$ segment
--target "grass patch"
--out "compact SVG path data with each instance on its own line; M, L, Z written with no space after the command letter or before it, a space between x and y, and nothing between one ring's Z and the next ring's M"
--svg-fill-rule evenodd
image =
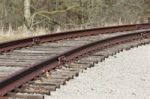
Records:
M37 29L34 31L30 31L26 29L23 28L23 29L14 30L10 29L7 31L0 30L0 41L1 43L4 42L15 40L19 39L24 38L35 36L42 35L50 33L51 32L46 31L46 29L42 29L42 28Z

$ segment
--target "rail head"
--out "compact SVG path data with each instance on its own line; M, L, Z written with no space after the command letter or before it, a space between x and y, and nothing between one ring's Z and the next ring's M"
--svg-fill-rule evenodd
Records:
M143 39L148 38L150 37L150 31L145 31L141 32L128 34L124 34L120 36L109 38L102 40L98 41L85 45L79 47L63 53L57 56L51 58L45 61L32 66L27 68L12 75L7 78L6 78L1 81L0 82L0 96L4 96L6 94L10 91L17 87L18 87L23 84L30 80L34 79L34 78L43 73L46 71L52 70L57 67L69 62L72 62L79 59L83 57L83 56L96 51L98 50L102 50L106 48L111 47L118 44L123 43L131 42L134 41ZM60 60L60 59L64 61L62 63Z

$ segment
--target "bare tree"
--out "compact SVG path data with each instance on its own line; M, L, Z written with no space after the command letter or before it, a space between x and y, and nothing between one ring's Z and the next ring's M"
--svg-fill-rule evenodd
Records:
M66 28L64 29L69 28L83 27L87 28L88 27L103 26L107 25L124 24L128 24L132 23L141 22L143 22L139 20L150 20L150 0L0 0L0 26L5 28L7 30L10 26L14 29L18 29L16 28L21 27L25 24L28 29L35 29L39 27L46 28L52 30L54 30L58 28L56 27Z
M31 22L30 21L31 14L30 7L30 0L24 0L24 15L26 23L26 25L29 29L30 25Z

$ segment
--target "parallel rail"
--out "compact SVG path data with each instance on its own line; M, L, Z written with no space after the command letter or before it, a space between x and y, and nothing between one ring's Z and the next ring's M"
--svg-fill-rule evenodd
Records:
M54 69L65 64L73 62L80 59L85 56L94 52L108 48L117 45L139 40L148 39L150 38L150 30L144 30L142 31L132 32L128 34L123 34L118 36L107 38L103 40L100 40L84 45L78 47L70 50L61 54L57 55L39 63L32 66L26 68L10 76L5 78L0 81L0 96L4 96L5 95L9 92L23 84L46 72ZM65 39L72 38L80 37L85 36L96 35L104 33L118 32L125 31L137 30L142 29L150 29L150 24L138 24L134 25L130 25L115 27L102 28L83 30L79 31L75 32L76 31L62 33L50 35L41 36L19 40L2 44L1 48L1 52L3 52L11 50L18 48L23 47L40 44L40 43L49 42Z

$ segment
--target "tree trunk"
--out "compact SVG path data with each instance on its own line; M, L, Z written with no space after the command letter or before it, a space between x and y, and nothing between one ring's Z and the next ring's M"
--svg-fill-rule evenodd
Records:
M29 29L30 25L31 22L30 21L31 14L30 7L30 0L24 0L24 15L26 23L26 25Z

